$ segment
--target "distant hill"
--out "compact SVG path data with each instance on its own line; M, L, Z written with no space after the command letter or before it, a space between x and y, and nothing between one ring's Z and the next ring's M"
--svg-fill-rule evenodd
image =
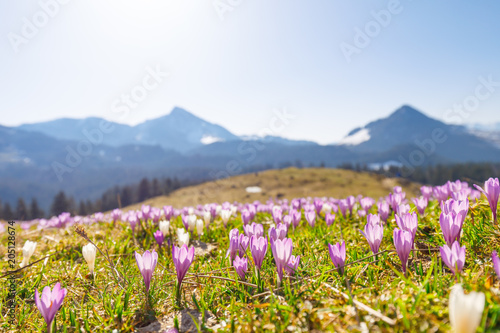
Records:
M257 200L264 202L271 197L288 198L305 197L310 196L344 198L355 193L376 198L385 196L397 185L402 186L407 193L407 198L418 194L420 185L400 179L386 178L380 175L339 169L313 168L302 169L292 168L278 170L271 170L255 173L246 174L179 189L166 196L161 196L149 199L144 202L125 207L123 209L139 209L143 203L158 207L165 205L172 205L176 207L181 207L216 202L220 203L226 201L250 202ZM245 189L251 186L261 187L262 193L247 193Z

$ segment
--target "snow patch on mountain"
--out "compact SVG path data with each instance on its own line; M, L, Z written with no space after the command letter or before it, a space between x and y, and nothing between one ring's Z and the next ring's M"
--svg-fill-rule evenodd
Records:
M351 134L342 139L339 143L341 145L357 145L363 142L367 141L371 138L369 129L365 128L363 128Z
M219 142L226 141L220 138L209 135L206 135L202 137L200 141L202 144L207 145L217 142Z

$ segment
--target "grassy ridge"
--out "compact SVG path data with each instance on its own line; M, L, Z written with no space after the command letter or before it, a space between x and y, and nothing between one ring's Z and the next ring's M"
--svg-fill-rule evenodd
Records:
M342 198L351 195L357 195L370 196L377 199L388 194L394 186L402 186L409 196L417 195L419 191L419 185L402 179L386 178L381 175L364 172L357 172L348 170L321 168L310 168L304 169L289 168L278 170L270 170L262 172L242 175L205 183L176 190L167 196L161 196L147 200L141 203L125 207L124 210L139 209L143 203L156 207L161 207L165 205L172 205L176 207L190 206L213 202L221 203L225 201L252 202L256 200L265 201L269 198L285 198L290 199L309 196ZM258 186L262 188L262 193L246 193L245 188L250 186Z

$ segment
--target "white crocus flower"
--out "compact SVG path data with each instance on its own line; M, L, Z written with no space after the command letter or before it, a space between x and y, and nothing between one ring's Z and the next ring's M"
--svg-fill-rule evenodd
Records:
M231 211L232 215L236 215L238 208L237 206L232 205L231 207Z
M170 222L165 220L159 222L159 228L160 230L163 234L165 236L169 233L170 227Z
M182 246L184 244L189 245L189 240L190 236L188 232L181 228L180 227L177 231L178 242L179 246Z
M216 208L216 214L219 215L220 215L222 208L222 206L221 205L217 205Z
M231 210L229 210L223 209L225 210L221 210L220 215L222 220L224 224L225 227L231 216Z
M92 244L90 243L82 247L82 254L87 263L88 264L90 273L93 275L94 271L96 255L97 248Z
M201 236L203 234L204 228L204 224L203 220L199 219L196 222L196 227L198 235L199 236Z
M191 232L192 231L195 229L197 217L197 216L192 214L190 215L189 215L187 220L188 224L188 228Z
M206 210L208 211L205 211L203 216L205 223L206 227L207 226L210 224L212 216L211 215L210 211Z
M188 215L193 215L194 213L194 208L193 207L189 207L188 210Z
M23 260L21 264L20 265L21 268L27 265L28 265L30 257L32 256L36 248L37 243L27 240L29 241L26 241L24 246L22 250L23 250Z
M451 326L452 326L455 333L471 333L476 332L481 320L485 304L485 297L484 293L478 292L471 292L465 296L462 286L459 284L455 284L452 288L449 299L449 314Z
M332 206L330 204L326 203L322 206L321 212L326 213L330 213L332 210Z

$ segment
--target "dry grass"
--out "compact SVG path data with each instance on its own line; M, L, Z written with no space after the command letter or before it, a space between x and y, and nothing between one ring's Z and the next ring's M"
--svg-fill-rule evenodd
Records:
M132 209L139 209L143 203L157 207L165 205L171 205L175 207L192 206L199 204L228 201L249 202L256 200L264 201L270 198L285 198L289 199L310 196L343 198L353 194L359 194L376 198L387 195L397 185L402 186L409 197L418 195L420 185L403 179L389 178L379 175L366 172L359 172L347 170L320 168L310 168L304 169L289 168L278 170L270 170L262 172L247 174L188 187L177 190L167 196L160 196L124 208L125 210ZM258 186L262 188L262 193L246 193L245 188L250 186Z

